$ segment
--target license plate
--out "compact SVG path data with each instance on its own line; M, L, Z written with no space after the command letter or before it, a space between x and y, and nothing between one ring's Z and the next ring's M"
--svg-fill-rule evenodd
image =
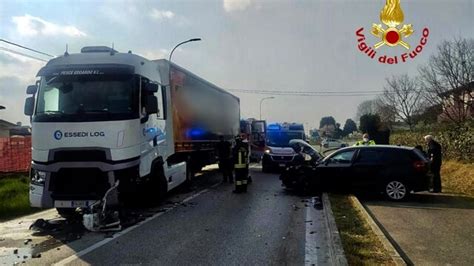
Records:
M60 200L54 202L54 207L59 208L81 208L90 206L94 201L81 200L73 201L68 201Z
M280 163L279 166L281 167L285 167L287 165L283 163Z

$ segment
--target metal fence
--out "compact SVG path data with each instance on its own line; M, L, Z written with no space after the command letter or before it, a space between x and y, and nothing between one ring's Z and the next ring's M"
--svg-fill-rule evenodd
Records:
M0 138L0 173L11 172L25 172L29 171L31 163L31 136L25 137L7 137Z

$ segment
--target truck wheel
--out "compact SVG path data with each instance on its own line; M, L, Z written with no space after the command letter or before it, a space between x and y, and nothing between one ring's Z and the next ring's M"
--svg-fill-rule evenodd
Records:
M157 194L156 200L158 203L163 201L165 198L168 191L168 187L167 189L168 183L164 175L163 171L159 171L156 176L157 178L156 185L157 183L158 196Z
M76 209L74 208L56 208L57 211L60 216L67 219L73 217L76 213Z
M384 189L384 194L387 199L394 201L402 201L408 198L410 191L408 187L404 181L398 180L390 180L385 184Z
M163 201L167 193L167 181L164 175L161 165L158 165L153 168L150 181L143 188L144 193L143 194L143 204L148 205L155 205Z

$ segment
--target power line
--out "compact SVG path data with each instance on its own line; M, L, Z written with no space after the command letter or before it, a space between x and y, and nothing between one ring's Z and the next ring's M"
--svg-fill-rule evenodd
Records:
M25 46L15 43L0 38L0 41L22 48L28 50L41 54L51 57L55 57L55 56L48 54L44 52L39 51Z
M292 94L340 94L353 93L357 94L364 93L382 93L385 91L381 90L377 91L373 90L357 91L294 91L284 90L286 91L278 90L248 90L230 89L231 91L249 93L280 93L287 94L285 93Z
M379 95L383 93L383 91L325 91L312 92L308 91L279 91L257 90L241 90L231 89L229 90L238 93L258 94L263 95L268 95L291 96L299 96L316 97L314 96L321 97L337 97L356 96L354 97L363 96L370 96Z
M0 47L0 51L1 50L11 53L26 57L27 57L31 59L37 60L45 62L47 62L48 61L34 56L33 56L23 53L13 50L3 47Z

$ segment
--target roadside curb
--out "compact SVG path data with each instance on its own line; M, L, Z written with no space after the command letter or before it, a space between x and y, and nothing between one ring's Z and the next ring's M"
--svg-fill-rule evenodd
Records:
M330 201L326 192L322 196L324 214L328 236L329 242L329 248L330 256L333 261L333 265L348 265L348 263L344 253L344 251L339 233L333 214Z
M369 225L384 247L386 249L396 265L402 266L406 266L407 264L396 249L382 231L358 199L358 198L352 195L348 198L353 204L361 213L363 217Z

